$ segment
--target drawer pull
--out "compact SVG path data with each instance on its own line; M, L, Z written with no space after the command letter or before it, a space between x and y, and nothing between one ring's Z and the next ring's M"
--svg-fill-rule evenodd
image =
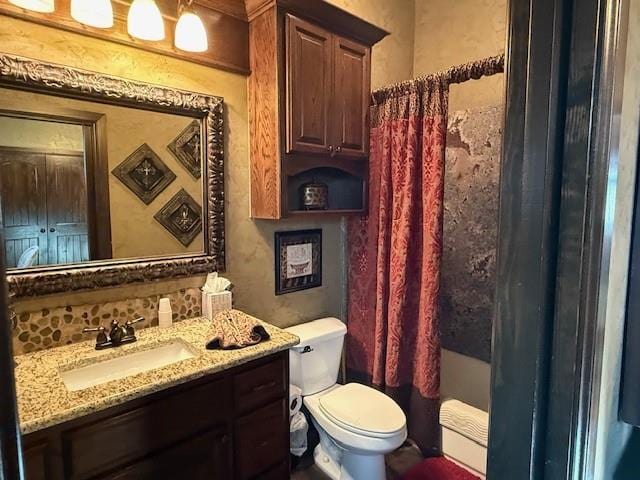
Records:
M272 388L276 386L276 381L271 381L271 382L253 387L252 392L255 393L262 391L266 389Z

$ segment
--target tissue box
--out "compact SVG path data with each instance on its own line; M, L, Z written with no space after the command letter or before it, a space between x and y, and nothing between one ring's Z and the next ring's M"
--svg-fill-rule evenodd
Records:
M224 292L212 293L208 293L202 292L202 314L204 318L212 319L214 315L223 310L232 309L232 292L228 291L222 291Z

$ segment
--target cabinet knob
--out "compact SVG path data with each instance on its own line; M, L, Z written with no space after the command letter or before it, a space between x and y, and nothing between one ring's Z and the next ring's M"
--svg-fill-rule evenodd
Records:
M342 151L342 147L341 146L337 146L339 147L336 147L336 152L340 153Z
M46 231L46 229L45 228L41 228L40 231L40 233L45 233Z
M52 233L56 231L56 229L54 228L50 228L50 232Z
M330 144L327 148L327 149L329 152L333 152L333 146L331 145Z

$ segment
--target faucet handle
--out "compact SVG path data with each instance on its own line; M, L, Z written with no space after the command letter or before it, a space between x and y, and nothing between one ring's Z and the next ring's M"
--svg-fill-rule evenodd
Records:
M124 325L124 328L126 332L126 336L134 341L135 341L135 331L132 325L136 324L137 323L142 322L146 319L145 318L141 316L139 316L135 318L136 319L126 321Z
M99 326L94 328L86 327L82 330L82 333L91 333L98 332L96 340L96 350L104 347L110 343L109 337L107 336L105 327Z
M138 316L138 317L132 320L129 320L125 322L125 326L129 327L130 326L137 323L145 321L145 318L141 316Z
M103 332L105 331L105 327L101 326L93 328L87 327L83 328L82 333L86 333Z

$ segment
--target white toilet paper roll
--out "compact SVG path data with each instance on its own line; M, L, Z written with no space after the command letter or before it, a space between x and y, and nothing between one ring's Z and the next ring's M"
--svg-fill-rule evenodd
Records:
M302 392L300 388L290 383L289 390L289 409L290 417L294 416L295 414L299 412L302 406L303 401L302 396Z

